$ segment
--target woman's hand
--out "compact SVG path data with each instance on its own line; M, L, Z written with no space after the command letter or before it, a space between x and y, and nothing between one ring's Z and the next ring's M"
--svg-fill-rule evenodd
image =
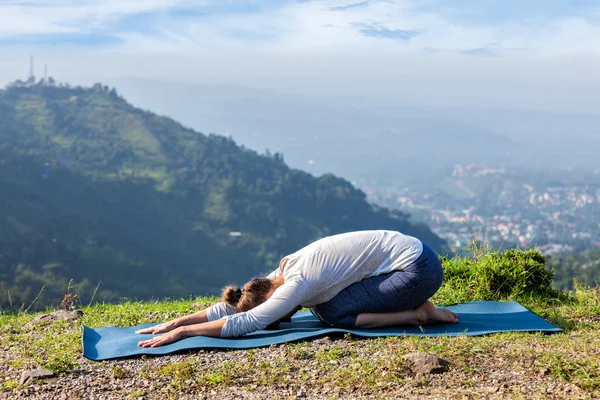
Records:
M141 341L137 345L145 348L150 347L157 347L178 341L184 337L183 333L181 328L176 328L166 333L157 337L147 340Z
M190 325L179 326L160 336L138 342L138 346L145 347L156 347L175 342L183 338L197 336L220 337L222 329L225 323L225 319L220 319L214 321ZM138 332L147 332L147 330L142 330ZM168 323L161 325L167 325ZM153 328L147 328L151 330ZM148 333L152 333L149 330Z
M164 323L151 327L142 329L135 332L137 334L155 334L169 332L179 327L179 320L173 320L168 322Z

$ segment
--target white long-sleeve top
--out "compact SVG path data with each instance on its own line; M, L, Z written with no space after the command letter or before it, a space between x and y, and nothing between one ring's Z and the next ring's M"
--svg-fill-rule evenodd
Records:
M283 258L278 268L266 277L272 279L284 274L284 282L264 303L246 312L235 313L235 308L222 302L209 307L206 311L209 322L221 318L227 319L221 331L221 337L236 337L264 328L283 317L299 305L307 308L326 302L350 285L366 278L401 270L417 259L423 251L422 242L416 238L393 231L375 230L351 232L326 237L310 244L296 252Z

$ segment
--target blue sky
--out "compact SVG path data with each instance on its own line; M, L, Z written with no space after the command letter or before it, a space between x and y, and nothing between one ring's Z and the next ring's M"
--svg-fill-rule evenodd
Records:
M587 44L597 34L600 24L600 3L596 0L365 0L260 0L174 0L170 1L160 0L32 0L26 1L0 0L0 45L25 45L122 46L144 43L224 46L284 46L290 42L297 46L315 46L315 36L321 37L318 45L357 45L377 41L391 41L416 49L437 49L472 55L507 52L512 48L538 50L550 46L557 38L561 43L565 36L575 44L582 39Z
M490 101L499 99L495 91L502 92L507 87L524 92L516 96L511 92L506 93L503 102L546 103L551 100L568 107L576 96L582 105L597 104L589 100L600 87L600 0L211 0L0 0L0 84L24 75L30 54L35 55L38 64L48 63L53 74L59 79L87 81L131 75L159 78L166 77L260 86L268 85L290 89L336 92L353 89L355 95L398 95L410 86L412 91L464 103L481 103L487 92ZM533 96L549 83L574 91Z

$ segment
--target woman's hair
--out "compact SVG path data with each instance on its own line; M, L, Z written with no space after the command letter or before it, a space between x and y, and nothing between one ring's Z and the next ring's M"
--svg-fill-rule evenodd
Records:
M221 300L235 308L237 312L244 312L250 310L263 303L267 300L267 295L275 288L275 284L270 279L264 278L255 278L245 284L241 289L235 286L230 285L225 287L222 292Z

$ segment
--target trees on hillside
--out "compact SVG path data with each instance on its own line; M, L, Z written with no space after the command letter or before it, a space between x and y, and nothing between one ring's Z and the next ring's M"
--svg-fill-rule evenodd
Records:
M0 92L0 223L5 227L0 232L1 291L7 288L25 302L45 284L49 303L61 300L56 295L71 278L82 291L101 279L103 290L97 294L97 300L113 300L119 297L184 296L217 292L222 285L233 280L239 282L272 268L280 257L322 236L352 230L377 228L399 230L420 237L439 250L444 250L444 243L426 227L411 225L405 216L367 203L365 194L340 177L327 175L317 178L305 172L291 169L285 165L282 154L264 155L239 147L231 138L194 132L167 118L134 108L117 95L116 90L97 84L90 89L66 86L12 87ZM0 305L9 300L0 292ZM90 293L80 293L84 301Z

